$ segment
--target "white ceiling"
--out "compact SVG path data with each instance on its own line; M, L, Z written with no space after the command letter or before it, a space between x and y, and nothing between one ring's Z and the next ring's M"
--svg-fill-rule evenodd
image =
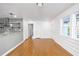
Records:
M17 15L15 16L21 17L28 18L26 17L31 18L42 18L40 17L45 18L53 18L57 16L55 15L58 15L68 8L72 6L74 4L68 3L45 3L43 7L39 7L34 3L0 3L0 16L5 16L9 14L9 12L13 12L13 13Z

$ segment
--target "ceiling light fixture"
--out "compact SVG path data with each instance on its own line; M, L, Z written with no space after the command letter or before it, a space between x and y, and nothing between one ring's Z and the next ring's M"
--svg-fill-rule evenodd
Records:
M10 17L16 17L16 15L12 12L9 13Z
M45 3L36 3L37 6L42 7L44 4Z

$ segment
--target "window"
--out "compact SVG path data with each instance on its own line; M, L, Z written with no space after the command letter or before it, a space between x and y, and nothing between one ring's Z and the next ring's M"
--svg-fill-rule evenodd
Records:
M77 38L79 38L79 14L76 14L76 24L77 34Z
M70 34L70 29L71 31L70 26L70 16L67 16L63 18L63 32L65 36L69 36Z
M60 25L61 27L60 35L61 33L65 36L68 36L74 39L75 39L79 40L79 12L76 12L72 14L61 19L62 21L61 20L62 24Z

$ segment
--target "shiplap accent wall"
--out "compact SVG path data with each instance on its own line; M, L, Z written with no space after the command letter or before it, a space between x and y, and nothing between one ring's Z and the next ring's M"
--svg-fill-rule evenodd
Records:
M61 13L61 14L54 19L53 18L52 25L52 36L53 34L52 38L59 44L68 51L72 54L78 56L79 56L79 39L73 38L72 36L72 39L69 35L69 37L67 37L62 34L61 36L61 25L60 21L61 21L63 17L74 14L75 13L79 11L79 4L75 4L75 5Z
M65 37L61 35L57 35L53 36L53 39L60 45L65 49L71 53L71 54L75 56L79 56L79 40L77 40L67 37Z

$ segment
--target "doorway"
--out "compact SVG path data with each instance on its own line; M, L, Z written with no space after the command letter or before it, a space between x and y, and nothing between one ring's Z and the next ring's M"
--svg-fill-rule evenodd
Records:
M28 37L33 37L33 24L28 24Z

